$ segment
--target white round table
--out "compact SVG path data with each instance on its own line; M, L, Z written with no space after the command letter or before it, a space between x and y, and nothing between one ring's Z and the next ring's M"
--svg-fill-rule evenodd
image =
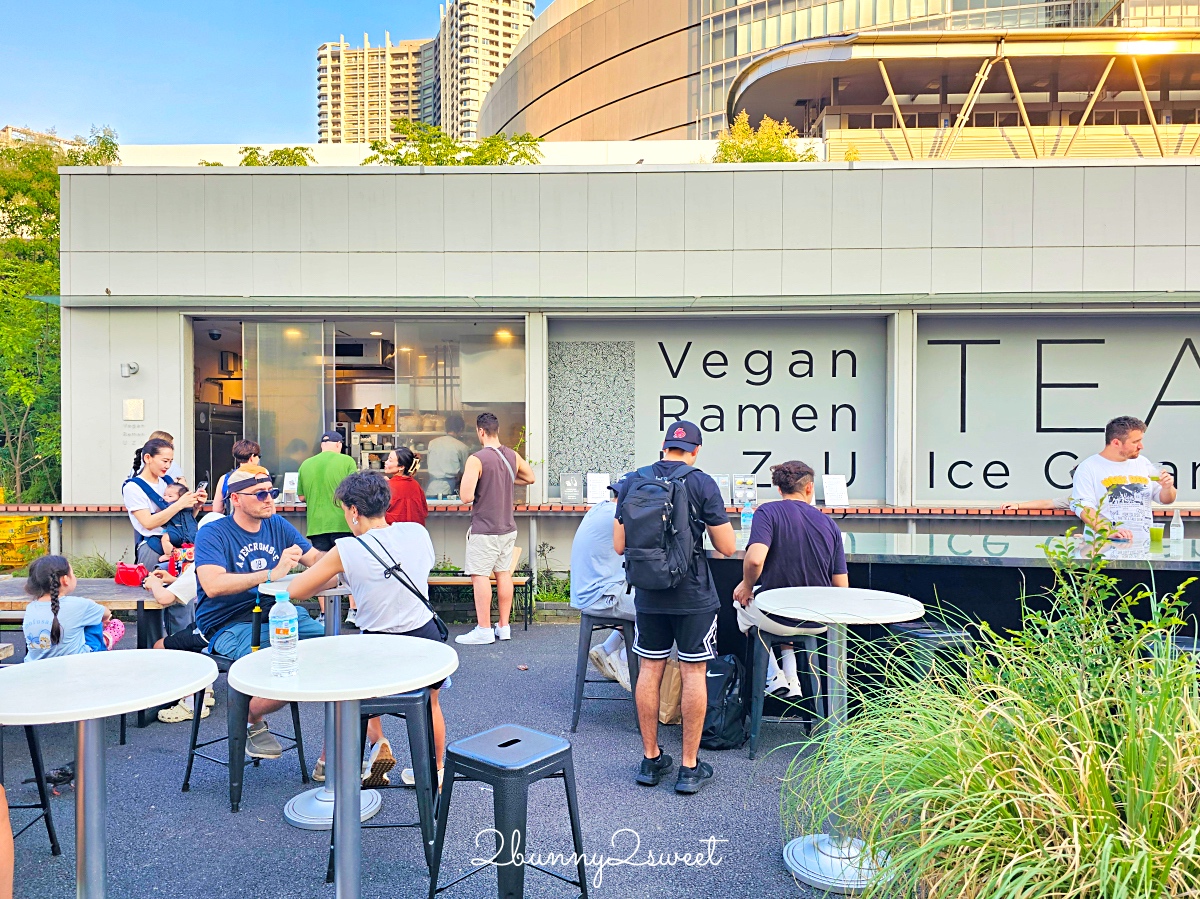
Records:
M106 836L106 782L103 719L173 702L213 684L218 673L215 661L196 652L145 649L99 652L53 658L0 669L0 725L31 725L76 722L77 799L76 804L77 895L82 899L103 899L107 895Z
M318 831L328 830L332 827L335 804L334 778L327 777L322 785L301 792L288 801L284 809L284 819L291 825L300 829ZM350 588L339 582L339 586L316 592L315 596L325 599L325 636L337 636L340 630L341 616L341 597L350 595ZM332 771L335 767L333 703L325 703L325 741L326 769ZM359 790L360 821L367 821L381 810L382 798L378 790ZM286 590L295 576L289 575L283 579L259 585L259 594L275 598Z
M331 746L335 751L331 761L335 790L345 796L361 791L360 701L412 691L443 680L458 668L457 652L443 643L419 638L376 634L332 636L298 642L298 673L291 677L276 677L270 672L274 650L268 648L241 658L232 665L228 674L230 687L248 695L285 702L298 701L333 703L334 735ZM337 806L335 818L335 891L337 899L356 899L360 896L361 812L358 803L343 802Z
M847 715L846 643L848 626L891 623L915 620L924 616L924 607L919 601L903 595L857 588L817 587L791 587L760 591L753 600L758 609L765 613L828 625L828 649L827 670L830 726L837 727L845 723ZM800 882L830 892L859 893L877 873L876 861L863 853L863 841L833 833L806 835L789 842L784 850L785 862Z

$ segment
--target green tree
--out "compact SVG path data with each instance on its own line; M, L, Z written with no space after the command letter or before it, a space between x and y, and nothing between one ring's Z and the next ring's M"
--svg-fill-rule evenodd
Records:
M396 119L394 123L394 131L400 141L379 140L371 142L372 154L364 160L363 165L375 164L401 166L486 166L535 164L541 161L542 154L538 146L543 140L528 133L509 135L501 134L488 137L473 145L455 139L436 126L407 119Z
M285 147L271 150L265 153L257 146L246 146L239 149L241 156L239 166L270 166L289 167L306 166L316 162L315 155L311 149L303 146ZM201 162L206 166L212 163Z
M92 128L90 136L63 146L54 143L24 142L0 148L0 483L10 501L25 502L54 501L60 494L61 457L59 308L36 297L57 295L59 287L59 165L103 166L119 163L118 135L110 128Z
M718 147L713 163L794 162L814 162L818 159L815 151L811 146L799 152L795 146L800 137L796 129L785 119L780 123L764 115L757 130L750 124L748 113L744 110L737 115L731 128L722 130L718 136Z

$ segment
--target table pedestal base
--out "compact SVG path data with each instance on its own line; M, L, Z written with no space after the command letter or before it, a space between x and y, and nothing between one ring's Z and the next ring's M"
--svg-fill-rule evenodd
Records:
M318 831L327 831L333 826L334 792L328 784L299 794L287 802L284 811L285 820L291 825L300 829ZM379 792L375 790L360 791L361 803L360 821L367 821L381 810L382 801ZM328 771L327 778L332 778L332 771Z
M796 879L807 885L830 892L853 895L860 893L878 876L878 857L872 858L865 854L863 840L850 838L842 839L826 834L802 836L789 842L783 850L785 863Z
M76 725L77 790L76 803L77 896L81 899L105 899L107 894L106 831L107 797L106 792L106 764L104 740L104 718L79 721Z

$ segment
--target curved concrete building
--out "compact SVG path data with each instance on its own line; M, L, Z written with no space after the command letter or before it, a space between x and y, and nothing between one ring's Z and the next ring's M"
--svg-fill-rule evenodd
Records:
M1107 25L1131 29L1195 27L1199 18L1196 0L1172 7L1157 0L921 0L556 0L533 24L483 104L480 134L529 131L550 140L635 140L651 138L713 138L725 125L735 83L760 61L784 57L811 42L841 36L924 32L932 36L977 31L1051 30L1063 33ZM778 110L804 133L812 135L820 109L785 106Z
M480 136L504 132L529 132L550 140L597 140L680 139L697 137L696 115L700 67L698 0L556 0L527 31L506 68L487 94L481 111Z

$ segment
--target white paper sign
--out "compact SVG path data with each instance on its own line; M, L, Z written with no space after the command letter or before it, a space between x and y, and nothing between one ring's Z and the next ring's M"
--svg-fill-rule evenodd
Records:
M283 477L282 498L285 502L295 502L298 486L298 472L286 472Z
M586 476L586 503L595 504L606 501L609 496L608 488L611 482L611 475L607 473L600 473L588 472Z
M822 475L822 481L824 505L828 507L845 507L849 505L847 482L845 475Z

